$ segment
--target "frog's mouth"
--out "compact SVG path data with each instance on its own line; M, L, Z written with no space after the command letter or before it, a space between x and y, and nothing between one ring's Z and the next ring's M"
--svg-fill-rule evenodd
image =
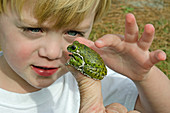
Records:
M81 61L82 61L82 65L78 66L81 67L83 67L85 63L84 60L83 56L82 56L78 53L72 53L74 54L69 54L70 57L74 59L74 60L78 62Z
M77 53L72 53L74 54L69 54L69 57L70 55L73 59L74 57L74 60L78 60L76 59L79 58L84 61L83 57L79 54Z
M73 56L75 55L70 54L68 55L70 56L76 60L77 59Z

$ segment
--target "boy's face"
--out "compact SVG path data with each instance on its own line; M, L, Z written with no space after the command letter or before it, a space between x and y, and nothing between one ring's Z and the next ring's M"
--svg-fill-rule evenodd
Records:
M29 84L32 88L41 88L49 86L51 84L61 76L67 72L65 65L68 58L66 48L69 44L73 42L75 38L80 37L88 38L89 34L90 34L94 18L94 14L89 14L91 15L87 17L75 28L70 27L62 29L54 29L50 27L54 23L50 23L49 24L47 20L41 27L37 25L37 20L33 16L29 7L24 7L22 14L23 19L21 22L15 13L8 12L8 15L0 15L0 44L3 51L3 55L0 59L0 67L6 67L4 68L0 68L0 77L1 75L5 76L4 80L8 82L8 78L16 78L10 81L11 87L15 83Z

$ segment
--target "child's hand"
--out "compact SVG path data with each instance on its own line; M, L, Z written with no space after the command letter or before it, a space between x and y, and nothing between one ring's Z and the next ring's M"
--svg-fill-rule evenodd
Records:
M155 30L153 26L154 25L148 24L145 26L144 31L140 39L138 39L138 28L134 15L130 14L127 14L126 17L125 31L125 35L124 37L119 35L106 35L99 39L95 42L96 47L100 48L104 51L99 51L96 49L101 55L104 60L106 65L112 69L124 75L125 75L135 81L140 81L146 78L149 72L153 66L155 64L158 62L166 59L166 55L163 51L159 50L154 51L149 53L148 49L149 49L153 39Z
M149 53L149 49L154 37L154 33L155 31L153 26L149 24L146 25L143 33L140 39L138 39L138 29L135 18L132 14L128 14L126 17L125 33L125 37L118 35L106 35L99 39L95 42L93 42L84 38L76 38L81 43L83 43L93 49L100 54L104 61L107 66L119 73L121 73L134 81L144 81L142 82L135 82L139 92L139 98L137 101L139 109L143 111L148 111L148 112L152 111L163 112L161 111L169 112L169 106L168 108L169 102L168 100L169 96L169 83L169 79L157 68L153 66L158 62L166 59L166 55L163 51L159 50L154 51ZM103 102L101 92L101 85L100 81L96 81L92 79L86 77L81 74L80 75L76 72L72 74L77 76L75 77L79 84L81 100L80 110L85 111L87 108L90 112L92 110L105 112L108 109L103 106Z

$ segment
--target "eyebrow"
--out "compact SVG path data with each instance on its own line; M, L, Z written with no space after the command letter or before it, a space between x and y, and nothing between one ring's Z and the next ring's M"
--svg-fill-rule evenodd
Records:
M40 28L40 25L38 25L38 22L31 21L27 19L20 19L22 20L18 20L17 23L23 26L37 27L39 26Z
M38 22L27 20L29 19L22 19L18 21L20 25L24 26L28 27L26 26L31 27L40 27L47 28L50 26L40 25L39 26ZM91 27L91 25L85 25L81 26L78 26L72 29L79 30L81 31L82 30L89 30Z
M91 26L89 25L85 25L87 26L79 26L75 27L75 29L80 30L87 30L91 28Z

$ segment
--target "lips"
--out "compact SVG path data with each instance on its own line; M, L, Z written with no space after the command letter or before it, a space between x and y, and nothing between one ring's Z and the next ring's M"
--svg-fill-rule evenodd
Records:
M58 69L59 68L53 67L39 66L32 65L31 67L32 69L33 70L39 75L41 76L48 77L54 74Z

